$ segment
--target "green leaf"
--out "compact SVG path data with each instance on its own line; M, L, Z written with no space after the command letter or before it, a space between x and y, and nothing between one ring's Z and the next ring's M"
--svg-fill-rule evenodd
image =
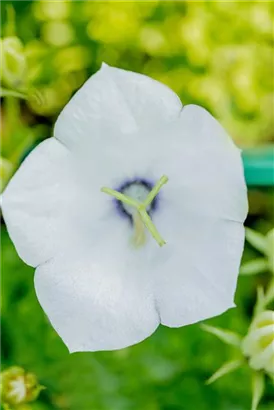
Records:
M15 11L11 3L6 6L7 21L5 29L5 36L14 36L16 33L16 20Z
M251 410L257 410L257 408L261 399L262 398L265 386L265 378L263 373L259 372L254 372L252 375L252 405Z
M247 241L256 249L260 252L264 254L267 254L267 242L266 237L262 234L252 229L246 227L245 230L246 235L245 236Z
M269 283L269 284L265 292L264 303L265 307L266 306L274 301L274 277Z
M254 309L254 316L255 316L264 310L265 306L265 297L264 290L262 286L258 286L257 291L257 300Z
M240 367L244 362L243 358L239 360L233 360L225 363L209 378L206 382L206 384L210 384L214 382L225 375L230 373L234 371Z
M0 156L0 190L2 191L6 185L12 174L14 169L14 164L13 166L12 162L7 159Z
M267 374L273 385L274 385L274 374L273 373L269 373Z
M269 265L267 259L263 258L256 258L256 259L249 261L243 264L240 269L240 274L248 276L249 275L255 275L269 270Z
M266 236L267 250L268 258L269 268L272 272L274 275L274 229L273 229L269 231Z
M208 325L202 324L201 327L205 331L214 335L224 342L224 343L238 347L241 345L242 337L238 334L229 330L219 328Z

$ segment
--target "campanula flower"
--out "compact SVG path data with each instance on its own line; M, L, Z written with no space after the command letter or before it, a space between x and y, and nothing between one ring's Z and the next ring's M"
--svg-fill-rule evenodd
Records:
M160 324L171 327L188 325L219 314L234 306L234 295L244 241L244 223L247 213L247 195L240 152L220 124L205 109L195 105L183 106L177 95L163 84L143 75L110 67L104 64L100 70L88 80L63 109L54 127L54 136L41 143L27 158L10 182L3 194L3 212L10 236L21 258L28 264L35 267L35 287L38 298L50 321L71 352L119 349L139 342L153 333Z

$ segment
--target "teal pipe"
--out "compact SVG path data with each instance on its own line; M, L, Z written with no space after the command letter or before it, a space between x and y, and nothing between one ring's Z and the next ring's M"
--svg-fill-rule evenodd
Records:
M243 160L245 177L246 181L248 187L274 187L274 145L269 146L254 148L243 150L242 155Z

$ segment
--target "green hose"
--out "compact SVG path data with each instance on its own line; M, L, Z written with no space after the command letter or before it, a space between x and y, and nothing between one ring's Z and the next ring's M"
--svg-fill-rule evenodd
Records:
M270 145L272 146L268 146L243 150L242 155L244 167L244 171L246 180L248 187L274 187L274 145Z

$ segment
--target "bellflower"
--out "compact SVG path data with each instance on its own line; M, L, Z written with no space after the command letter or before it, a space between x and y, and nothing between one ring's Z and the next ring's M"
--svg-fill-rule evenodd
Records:
M21 258L28 264L35 267L35 287L38 298L50 321L71 352L119 349L140 342L154 332L160 323L171 328L186 325L220 314L235 305L233 301L244 240L243 224L247 213L247 196L240 152L218 122L203 108L193 105L183 107L178 97L167 87L145 76L103 65L101 69L85 83L62 111L55 125L54 136L41 143L26 159L3 193L3 212L9 233Z
M27 372L21 367L14 366L9 368L2 372L0 376L1 392L1 402L4 409L10 409L10 405L13 408L36 400L40 393L45 387L39 384L37 379L35 375Z
M259 287L258 292L258 298L254 312L254 316L246 335L243 337L237 333L230 330L215 327L203 324L202 328L206 331L216 336L225 343L234 347L236 351L236 355L233 359L226 362L207 380L207 385L247 364L250 367L251 379L252 399L251 410L256 410L264 393L266 381L266 375L274 381L274 312L270 310L264 310L257 313L258 307L262 308L263 305L260 299L265 297Z
M252 322L248 333L244 339L242 343L242 349L245 356L249 358L249 366L255 370L263 370L267 373L274 375L274 312L270 310L266 310L257 315Z

